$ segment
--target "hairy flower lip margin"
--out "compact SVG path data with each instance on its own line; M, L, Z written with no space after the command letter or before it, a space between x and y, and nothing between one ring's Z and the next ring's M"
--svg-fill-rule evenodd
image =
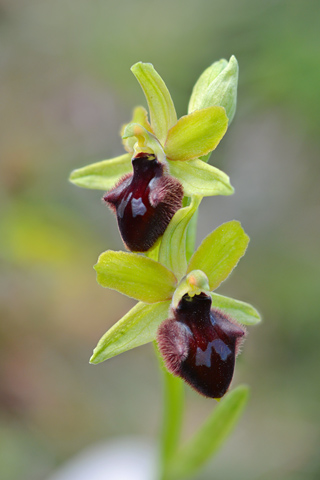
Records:
M212 298L202 293L191 297L185 294L181 299L176 308L172 310L172 315L159 326L157 334L157 344L167 369L174 375L180 377L199 393L210 398L220 398L225 395L232 381L235 365L235 359L239 351L240 346L246 334L246 329L218 309L211 308Z

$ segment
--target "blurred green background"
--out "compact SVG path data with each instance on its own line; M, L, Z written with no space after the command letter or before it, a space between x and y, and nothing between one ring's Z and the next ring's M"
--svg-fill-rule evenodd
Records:
M240 64L238 110L232 126L210 160L229 174L236 191L233 197L206 199L201 208L198 242L218 224L234 218L240 220L252 239L246 257L219 292L253 303L263 314L264 323L251 329L238 363L233 385L244 382L251 386L251 400L240 425L216 458L198 478L204 480L311 480L320 478L319 338L320 202L319 175L320 74L319 1L189 0L136 1L80 0L0 0L0 91L1 95L0 143L0 262L0 478L4 480L43 480L68 458L93 443L127 434L143 435L155 441L161 422L161 382L151 345L135 349L94 368L87 363L99 336L134 304L131 300L97 285L92 267L100 253L108 248L123 249L114 218L101 201L101 193L79 189L66 182L70 171L85 164L122 154L119 127L129 119L134 105L146 103L129 67L138 60L152 62L169 87L179 116L185 114L192 86L202 71L214 61L235 54ZM193 432L215 404L187 389L188 405L185 438Z

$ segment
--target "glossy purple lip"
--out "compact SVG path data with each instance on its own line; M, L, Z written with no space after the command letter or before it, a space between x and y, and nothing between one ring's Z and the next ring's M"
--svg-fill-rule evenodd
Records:
M177 308L174 312L174 317L165 321L160 325L157 338L159 349L170 372L182 378L201 394L213 398L220 398L227 392L233 376L235 361L242 340L246 332L244 328L217 309L211 309L211 297L203 294L192 297L186 295L182 298Z
M111 208L117 216L119 230L124 242L129 250L143 252L149 250L164 232L174 214L182 206L183 190L179 181L164 173L164 167L153 154L140 153L132 159L133 173L121 179L117 186L104 196L104 200Z

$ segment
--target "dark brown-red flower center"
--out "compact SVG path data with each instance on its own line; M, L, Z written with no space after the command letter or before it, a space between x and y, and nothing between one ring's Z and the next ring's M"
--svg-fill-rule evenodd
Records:
M119 229L124 242L131 251L148 251L165 231L173 215L182 206L183 190L179 181L164 172L164 167L153 154L140 153L132 159L133 173L126 176L109 192L104 197L105 201L112 209L116 213Z
M172 318L166 320L160 325L157 338L159 349L170 372L182 378L200 393L208 397L219 398L223 396L229 388L233 375L236 356L241 342L246 332L244 328L232 320L218 309L211 309L211 298L203 293L192 297L186 295L182 298Z

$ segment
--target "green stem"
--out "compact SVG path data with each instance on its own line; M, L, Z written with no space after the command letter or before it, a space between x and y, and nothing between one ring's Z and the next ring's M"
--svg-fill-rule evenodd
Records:
M160 442L160 462L161 467L160 472L160 480L168 480L167 471L168 466L172 459L175 455L177 450L180 438L184 409L184 385L181 379L170 374L163 365L163 361L155 343L155 347L163 377L163 417L161 437Z
M155 347L163 377L163 396L164 400L163 413L163 418L160 449L161 461L160 480L170 480L168 468L176 454L178 449L183 418L184 408L184 385L181 379L170 374L164 366L162 358L159 353L156 343ZM186 241L186 256L188 262L194 251L196 238L197 229L198 209L190 221L187 232ZM183 206L188 206L191 202L191 198L184 197Z
M164 409L161 442L161 466L162 464L161 480L167 480L167 468L172 459L175 455L179 444L184 410L184 386L181 379L173 376L166 371L163 371L164 385Z
M188 263L195 249L196 237L197 231L198 215L199 209L197 209L197 210L193 216L189 224L187 235L186 244L186 251L187 261ZM208 163L209 160L212 153L213 152L209 152L208 154L201 157L200 160L205 161L203 162ZM189 199L189 204L191 199Z

